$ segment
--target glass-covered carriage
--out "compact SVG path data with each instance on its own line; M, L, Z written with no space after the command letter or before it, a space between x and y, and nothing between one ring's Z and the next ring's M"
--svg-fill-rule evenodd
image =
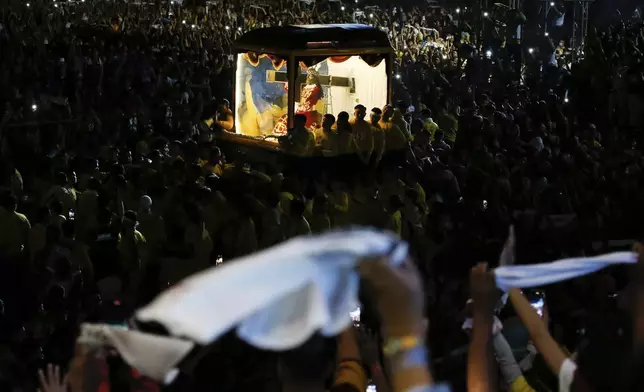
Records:
M393 51L386 33L367 25L345 24L340 25L316 25L272 27L254 30L245 34L235 42L235 83L233 111L235 125L233 131L224 133L223 137L229 140L255 144L271 148L277 148L275 136L284 135L293 122L295 114L306 115L306 126L312 130L320 126L323 115L329 113L337 116L342 110L352 114L356 105L361 104L367 108L382 107L391 101Z

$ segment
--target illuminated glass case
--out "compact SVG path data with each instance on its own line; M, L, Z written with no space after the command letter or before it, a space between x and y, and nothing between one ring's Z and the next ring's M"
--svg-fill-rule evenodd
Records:
M319 127L323 114L330 113L336 116L343 111L351 113L356 105L362 104L369 110L374 107L381 108L390 101L393 52L387 36L384 32L366 25L310 25L267 28L251 31L235 42L236 58L234 108L235 132L240 135L261 139L267 136L277 136L285 134L295 114L303 114L307 119L307 127L311 129Z

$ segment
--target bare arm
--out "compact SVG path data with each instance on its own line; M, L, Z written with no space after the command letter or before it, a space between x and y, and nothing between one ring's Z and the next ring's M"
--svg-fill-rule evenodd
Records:
M468 353L467 374L468 392L487 392L495 390L495 373L492 369L493 360L492 339L493 317L495 286L493 275L487 270L487 264L480 264L472 269L470 280L471 289L470 289L473 300L473 331Z
M517 314L528 331L532 341L535 345L538 351L543 355L544 359L548 365L555 374L559 374L562 365L567 356L552 337L549 333L547 327L522 293L520 289L514 288L509 291L509 297Z

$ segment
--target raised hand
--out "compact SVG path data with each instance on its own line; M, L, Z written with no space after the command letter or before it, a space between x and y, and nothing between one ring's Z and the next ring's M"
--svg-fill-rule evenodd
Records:
M385 333L390 336L402 334L403 336L414 331L419 332L422 328L423 293L422 286L418 272L412 261L408 259L399 266L392 266L388 259L368 260L361 263L358 269L360 274L369 284L372 288Z
M380 346L378 336L377 334L365 328L360 328L358 331L358 341L361 353L361 357L364 364L368 366L378 365L380 361L379 350Z
M48 364L46 368L46 375L42 368L38 372L38 376L40 384L39 392L67 392L67 387L68 383L67 374L61 381L60 372L60 367L56 365Z
M495 278L493 273L489 271L487 263L480 263L472 269L470 276L470 293L473 300L473 306L475 310L478 310L491 313L496 301L497 293Z

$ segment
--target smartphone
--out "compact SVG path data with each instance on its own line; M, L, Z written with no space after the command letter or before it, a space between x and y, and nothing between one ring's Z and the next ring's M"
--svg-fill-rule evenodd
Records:
M545 304L545 295L541 292L537 291L532 293L533 294L527 297L530 301L530 305L536 310L539 317L543 316L543 307Z
M356 326L360 324L360 319L361 309L359 305L357 308L349 313L351 318Z
M536 310L539 315L539 316L543 316L543 312L544 300L543 298L540 298L530 302L532 307Z

